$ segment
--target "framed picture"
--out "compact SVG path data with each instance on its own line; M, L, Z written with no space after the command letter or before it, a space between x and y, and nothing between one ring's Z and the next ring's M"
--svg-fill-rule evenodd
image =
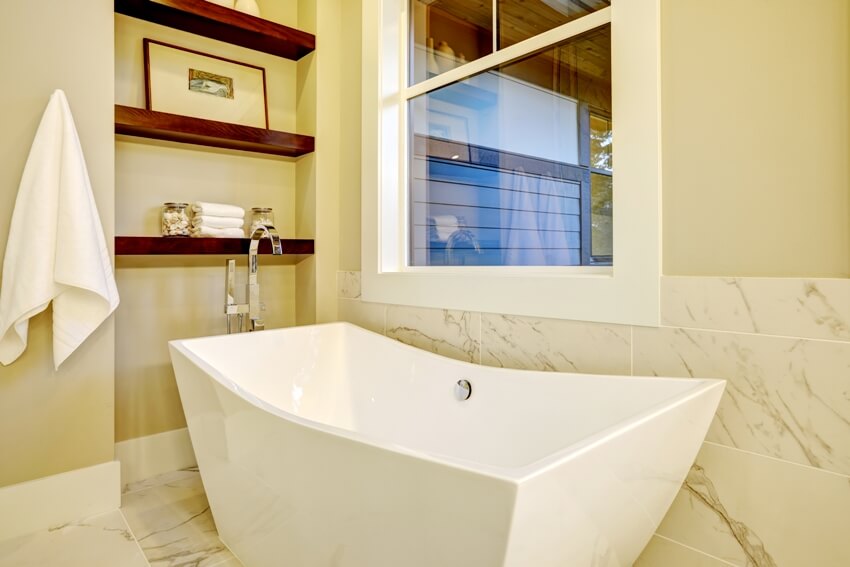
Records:
M265 72L264 68L145 38L143 42L145 65L146 109L261 128L268 128L268 117Z

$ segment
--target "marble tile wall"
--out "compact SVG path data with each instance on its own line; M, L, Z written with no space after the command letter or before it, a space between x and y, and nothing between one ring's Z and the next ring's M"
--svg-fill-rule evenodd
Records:
M413 345L462 360L503 367L594 373L726 378L727 389L702 450L677 499L638 563L639 567L797 566L842 567L850 564L850 539L846 535L850 514L850 279L664 277L662 281L662 327L649 328L378 304L361 301L358 272L340 272L340 318Z
M631 331L628 326L588 323L564 320L535 318L493 314L483 314L481 336L482 364L499 367L604 374L630 374L630 357Z
M389 305L387 305L385 334L402 342L451 358L476 363L480 362L481 326L481 314L454 310L445 310Z
M735 565L766 567L799 566L837 567L850 565L850 544L847 540L850 511L850 478L840 475L706 442L703 447L680 492L658 530L658 534L696 549L705 550L714 556Z
M666 277L662 281L662 323L669 326L755 333L819 339L850 340L850 281L842 279Z

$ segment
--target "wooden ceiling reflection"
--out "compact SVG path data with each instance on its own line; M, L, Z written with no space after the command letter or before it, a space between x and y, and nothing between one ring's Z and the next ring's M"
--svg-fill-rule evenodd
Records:
M612 0L498 0L500 47L505 47L591 13L609 7ZM433 8L437 8L476 27L488 29L492 29L492 0L419 0Z
M591 13L610 6L611 0L498 0L498 33L499 47L503 48ZM569 62L579 73L605 80L610 80L610 35L591 32L579 41L561 48L557 58L561 62ZM418 0L433 10L438 10L456 21L463 22L479 31L483 29L492 31L493 0Z

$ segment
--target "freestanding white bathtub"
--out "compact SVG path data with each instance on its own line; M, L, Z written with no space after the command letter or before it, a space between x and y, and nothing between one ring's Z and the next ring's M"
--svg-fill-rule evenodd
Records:
M662 519L695 457L719 401L725 383L717 380L616 377L499 369L458 362L410 347L346 323L331 324L170 342L171 355L194 449L220 537L247 567L568 567L632 565ZM455 395L456 383L463 378L471 383L471 397L462 401Z

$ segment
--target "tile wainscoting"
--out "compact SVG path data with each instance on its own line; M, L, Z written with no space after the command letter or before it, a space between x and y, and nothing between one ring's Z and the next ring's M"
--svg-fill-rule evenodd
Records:
M850 501L850 279L664 277L662 281L662 327L651 328L368 303L361 300L359 272L340 272L338 276L339 318L418 347L461 360L493 366L603 374L715 377L728 380L726 392L704 445L673 506L637 564L641 567L720 566L728 565L761 567L811 565L834 567L850 565L850 539L845 536Z

